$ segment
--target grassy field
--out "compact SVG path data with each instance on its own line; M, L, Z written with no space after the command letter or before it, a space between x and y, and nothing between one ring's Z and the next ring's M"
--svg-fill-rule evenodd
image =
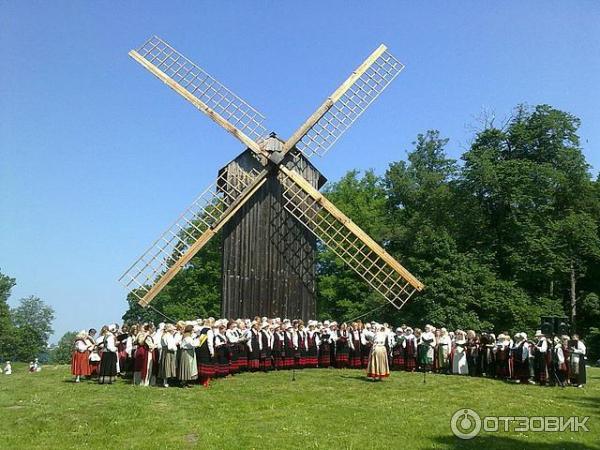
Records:
M134 387L121 381L111 386L101 386L91 382L73 383L66 366L46 366L41 373L27 374L25 366L16 366L13 376L0 376L0 448L144 448L203 448L220 449L239 448L394 449L431 448L600 449L600 369L589 369L589 384L583 389L511 385L493 380L428 374L425 385L422 374L393 373L390 379L380 383L366 382L363 371L316 369L296 372L296 381L291 380L291 372L244 374L213 383L209 389L151 388ZM471 441L464 441L452 436L449 424L451 416L459 408L471 408L483 416L496 415L512 416L537 415L589 416L587 433L519 433L515 432L483 433Z

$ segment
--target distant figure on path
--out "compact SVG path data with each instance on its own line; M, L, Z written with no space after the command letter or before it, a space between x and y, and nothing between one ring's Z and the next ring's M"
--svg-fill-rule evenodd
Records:
M12 373L12 366L10 361L6 361L5 368L4 366L3 373L6 375L11 375Z
M30 362L29 368L29 372L32 373L41 371L41 366L39 363L38 359L36 358L34 361Z

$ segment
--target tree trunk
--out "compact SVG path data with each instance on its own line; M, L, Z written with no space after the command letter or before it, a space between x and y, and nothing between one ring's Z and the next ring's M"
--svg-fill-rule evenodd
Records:
M550 281L549 290L550 298L553 298L554 294L554 281L552 280Z
M571 283L570 294L571 318L571 326L572 332L575 332L576 322L576 277L574 261L571 259L570 268L570 279Z

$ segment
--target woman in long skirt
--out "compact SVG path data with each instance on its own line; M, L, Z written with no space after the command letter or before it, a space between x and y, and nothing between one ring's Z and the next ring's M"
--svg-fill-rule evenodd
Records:
M345 323L342 323L339 330L336 331L335 350L335 362L337 368L344 368L348 367L349 361L349 341L350 337Z
M226 327L224 324L220 324L216 330L214 338L214 350L215 356L216 368L215 377L225 377L229 375L229 354L227 345L227 340L225 336L225 331Z
M396 337L394 346L392 349L392 362L391 366L392 370L403 370L405 367L405 338L403 330L400 327L396 329Z
M177 346L173 334L175 327L171 324L167 324L162 334L160 343L161 347L158 378L163 379L163 387L168 387L169 380L176 378L177 374L176 367L176 362Z
M327 323L321 332L319 336L319 344L320 342L318 353L318 366L321 368L329 368L332 364L332 345L331 332Z
M88 333L83 329L76 337L74 344L73 355L72 353L71 369L72 375L76 377L75 382L80 382L80 377L88 377L91 372L89 362L89 357L91 345L87 340Z
M383 326L378 326L377 331L374 336L369 361L367 368L367 377L376 380L380 380L389 376L389 366L386 345L386 334L383 330Z
M200 330L198 334L198 345L196 348L196 355L198 370L199 382L205 387L209 387L211 379L215 376L216 372L214 360L214 334L210 326L210 321L205 319L204 325Z
M273 366L272 361L273 335L267 322L264 322L261 326L260 336L261 340L260 362L260 366L261 370L266 371L272 370Z
M117 349L113 332L114 332L116 327L112 326L104 332L101 345L102 349L102 354L100 363L98 380L99 384L111 384L115 381L117 373Z
M181 387L188 387L189 383L197 379L198 373L195 351L196 343L192 337L193 325L186 325L184 331L180 345L180 358L177 372L177 376L181 384Z
M574 334L572 339L569 343L570 380L572 385L578 387L583 387L586 383L586 362L585 364L586 347L584 343L580 340L578 335Z

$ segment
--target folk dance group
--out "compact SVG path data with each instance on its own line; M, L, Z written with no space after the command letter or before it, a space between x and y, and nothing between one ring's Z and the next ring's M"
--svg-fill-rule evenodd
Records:
M386 324L354 322L349 325L345 323L311 321L271 319L257 317L253 320L209 319L158 325L148 324L118 327L114 325L104 326L96 338L96 330L82 331L76 336L72 360L72 373L77 383L83 378L97 378L99 383L112 383L118 375L133 379L133 384L145 386L157 384L164 386L175 385L186 387L198 382L207 388L211 380L245 371L263 371L311 368L363 368L370 379L380 380L389 376L390 370L421 371L461 375L484 376L522 383L583 386L586 382L585 361L586 347L577 336L547 337L538 331L533 341L524 333L517 333L512 339L507 333L495 334L459 330L452 332L427 325L422 330L404 325L394 330Z

